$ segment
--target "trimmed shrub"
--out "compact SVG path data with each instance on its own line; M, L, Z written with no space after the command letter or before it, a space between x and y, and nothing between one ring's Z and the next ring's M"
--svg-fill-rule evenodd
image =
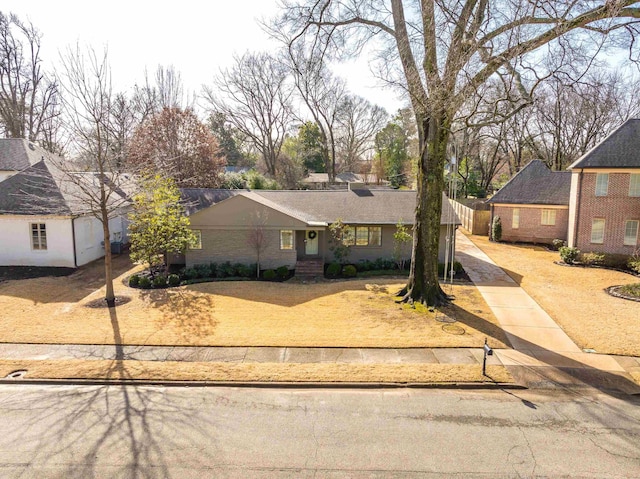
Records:
M640 274L640 254L635 254L628 260L627 265L629 269L637 274Z
M283 280L288 278L289 274L289 268L285 266L281 266L276 269L276 273L279 279Z
M154 288L163 288L167 286L167 278L163 275L159 275L154 278L152 283Z
M140 277L136 274L133 275L129 277L129 281L128 283L130 287L137 287L139 284Z
M342 271L342 275L346 277L355 277L357 273L356 267L353 265L347 265L343 267Z
M228 261L226 261L218 266L216 277L220 278L229 277L235 276L235 267Z
M502 229L501 220L499 216L495 216L492 223L491 228L491 240L496 242L500 242L501 241L502 233Z
M355 266L358 272L364 272L369 271L374 269L373 264L374 266L374 263L368 260L359 260L357 264Z
M143 289L150 289L152 284L150 279L146 276L141 276L138 283L139 287Z
M252 269L252 267L248 265L239 264L235 266L236 273L238 277L248 278L254 275L256 269L255 264Z
M215 262L211 262L209 265L210 275L211 278L215 278L217 275L217 271L218 267L216 263Z
M559 249L559 253L561 258L564 263L569 264L574 264L580 252L577 248L564 246Z
M197 278L207 278L211 277L211 270L209 265L205 264L198 264L194 266L194 268L197 273Z
M273 281L276 277L277 275L275 270L271 269L268 269L264 271L263 275L263 279L270 281Z
M331 263L327 268L326 272L327 276L332 277L337 277L341 274L342 266L338 263Z
M600 253L592 252L586 252L588 253L583 253L580 257L581 262L589 266L600 265L604 264L605 260L605 255Z
M186 268L184 272L184 276L187 280L191 280L195 279L199 277L199 271L195 268Z
M178 286L180 283L180 277L176 274L170 274L167 279L169 287L170 286Z
M561 239L554 239L552 242L552 247L555 251L559 251L560 248L567 245L566 244L565 241Z

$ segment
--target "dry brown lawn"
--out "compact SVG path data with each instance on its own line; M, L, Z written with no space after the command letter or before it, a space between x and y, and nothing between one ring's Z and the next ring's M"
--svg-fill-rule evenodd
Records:
M145 291L129 288L123 282L133 270L121 257L115 265L120 275L115 282L116 294L129 296L133 300L112 310L91 308L85 305L105 294L99 288L101 267L99 263L65 278L42 278L0 282L0 336L3 342L155 345L337 347L481 347L486 336L494 348L506 347L506 339L495 318L474 287L463 284L453 286L454 303L443 311L430 312L420 308L416 310L395 303L393 294L402 287L401 280L380 279L327 282L311 284L251 282L224 282L206 283L165 290ZM453 326L440 322L447 316L458 320Z
M487 376L482 376L481 365L418 364L349 364L251 363L175 362L80 360L36 361L0 360L0 377L4 377L17 370L26 370L25 379L88 379L111 380L152 380L238 382L300 382L423 383L513 382L513 379L503 366L491 365L487 367Z
M594 349L599 353L608 354L640 356L640 303L613 297L604 292L606 287L640 282L639 278L632 275L607 269L563 266L553 263L560 260L558 253L539 246L506 244L489 242L486 237L476 236L468 237L485 252L493 261L504 269L528 294L534 298L580 347Z

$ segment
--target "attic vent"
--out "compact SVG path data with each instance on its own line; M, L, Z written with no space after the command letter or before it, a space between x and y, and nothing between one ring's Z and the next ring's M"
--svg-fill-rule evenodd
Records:
M348 189L351 191L359 190L363 190L367 189L366 185L364 183L360 182L349 182L348 185Z
M34 144L30 142L28 144L29 149L32 149L30 150L35 151L35 149L36 149Z

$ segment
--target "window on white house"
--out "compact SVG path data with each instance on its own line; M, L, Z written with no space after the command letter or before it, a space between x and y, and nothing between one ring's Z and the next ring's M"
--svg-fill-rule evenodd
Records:
M46 224L42 223L32 223L31 226L31 242L33 250L47 250Z
M596 176L596 187L595 196L607 196L608 192L609 173L598 173Z
M634 197L640 197L640 173L635 173L630 175L630 179L629 196Z
M625 224L625 228L624 245L631 246L635 246L637 243L639 224L639 220L628 220Z
M543 209L542 211L541 222L542 225L555 225L556 223L556 210L550 209Z
M595 218L592 222L591 239L591 243L601 244L604 242L604 238L605 220Z
M513 209L512 222L512 228L514 229L519 229L520 212L519 208L515 208Z
M190 250L201 250L202 248L202 237L201 230L192 230L196 238L196 239L189 247Z
M280 230L280 250L293 250L294 244L294 237L293 230Z

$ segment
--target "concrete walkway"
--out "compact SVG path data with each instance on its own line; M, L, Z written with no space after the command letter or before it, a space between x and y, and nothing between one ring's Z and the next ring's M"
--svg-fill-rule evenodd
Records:
M277 347L193 347L149 346L128 346L65 344L12 344L2 343L0 347L0 359L47 360L77 359L92 360L113 360L118 359L148 361L224 362L243 363L358 363L363 364L386 363L458 364L482 364L483 352L482 348L415 348L393 349L371 348L325 348ZM487 364L501 364L496 357L488 357Z
M496 350L497 355L504 366L519 366L531 368L553 367L563 370L584 370L580 377L592 376L593 370L601 371L610 376L618 376L630 382L628 389L633 389L634 381L626 373L625 367L634 368L640 367L640 362L635 358L619 358L606 355L583 352L554 321L523 289L468 238L459 230L456 239L457 257L500 323L514 349L510 350Z

